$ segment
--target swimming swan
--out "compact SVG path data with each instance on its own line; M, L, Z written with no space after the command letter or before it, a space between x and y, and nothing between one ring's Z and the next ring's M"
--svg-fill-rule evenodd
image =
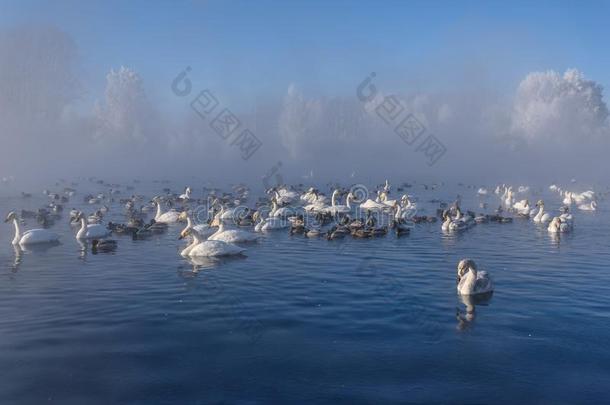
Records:
M189 201L191 198L192 190L191 188L187 186L185 189L185 192L178 197L179 199L180 200L185 201Z
M350 203L353 198L353 194L349 192L346 198L346 205L337 204L337 199L340 195L340 192L337 188L333 193L331 199L331 206L325 211L333 215L338 214L347 213L351 212L351 207Z
M214 241L221 241L229 243L252 242L256 241L258 237L257 235L251 232L238 229L225 229L223 222L221 220L218 230L212 235L207 240Z
M81 226L79 230L76 235L76 240L91 239L99 239L103 238L107 236L111 233L107 228L100 224L87 224L85 216L81 211L76 218L80 220Z
M45 229L34 229L27 231L21 234L20 226L16 212L10 212L5 219L5 223L13 221L15 229L15 235L12 244L15 245L25 246L30 245L46 243L53 243L58 242L59 236L53 232Z
M155 222L164 223L175 223L179 221L180 213L174 210L171 210L167 212L163 213L161 209L161 205L158 199L154 201L157 207L155 218Z
M193 242L180 252L183 257L212 257L221 256L238 255L243 253L246 250L227 242L216 240L206 240L196 231L192 227L181 234L179 240L189 235L193 237Z
M596 201L592 201L588 204L585 203L578 205L578 209L580 210L587 211L596 211L597 207L597 203Z
M185 218L187 219L187 224L186 226L180 234L184 233L189 229L194 229L202 238L206 239L210 236L214 234L217 230L211 227L207 224L198 224L194 225L189 215Z
M478 271L473 260L469 259L462 259L457 266L457 290L460 295L472 295L485 294L493 292L493 283L486 271Z
M533 219L534 222L539 223L545 223L551 220L551 216L548 212L544 212L544 202L541 200L539 200L536 205L539 209L539 210L536 215Z
M568 232L572 229L570 224L566 222L562 222L560 217L554 217L549 225L547 229L549 233L557 233L561 232L563 233Z

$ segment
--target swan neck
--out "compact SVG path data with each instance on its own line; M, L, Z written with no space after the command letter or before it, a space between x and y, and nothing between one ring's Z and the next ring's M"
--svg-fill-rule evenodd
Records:
M80 239L85 236L85 235L87 231L87 224L85 218L81 218L80 220L81 226L76 236L77 239Z
M157 207L155 219L157 220L162 214L161 210L161 206L159 202L157 202Z
M193 230L192 233L193 241L192 245L194 245L198 244L202 242L202 238L200 234L197 231Z
M461 286L460 290L462 293L466 293L468 294L474 292L474 290L476 283L477 273L476 275L476 270L472 268L469 268L468 272L465 274L463 278L460 282Z
M16 217L15 219L14 217L13 222L15 229L15 236L12 242L14 245L18 244L19 241L21 236L20 226L18 221Z

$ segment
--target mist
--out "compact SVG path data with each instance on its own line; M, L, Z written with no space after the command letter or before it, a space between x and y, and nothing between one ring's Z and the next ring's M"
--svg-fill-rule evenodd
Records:
M487 83L470 78L449 91L409 89L409 84L385 77L382 84L371 82L377 90L375 99L364 102L358 98L357 90L361 82L354 83L352 94L320 95L304 87L295 79L279 97L268 94L257 95L255 108L234 108L221 102L221 107L229 108L257 138L262 145L246 160L234 141L237 133L225 140L209 126L213 116L204 119L189 106L201 88L194 89L187 97L173 95L171 85L184 67L178 68L174 75L159 83L146 82L134 68L120 65L113 66L102 79L105 90L99 92L83 78L91 76L81 66L82 49L78 49L75 39L57 27L29 25L0 31L0 177L13 176L20 181L93 176L117 179L137 178L259 183L269 173L279 174L284 182L370 182L388 178L397 180L422 179L478 183L551 181L577 178L587 181L599 180L609 167L605 155L609 145L608 110L602 86L576 67L563 72L550 70L530 72L505 93L498 93ZM426 129L421 140L432 133L443 145L447 151L432 165L420 150L401 139L394 130L395 122L389 124L380 117L378 109L389 95L399 99L405 114L411 114ZM171 106L160 103L151 94L160 94L175 101Z

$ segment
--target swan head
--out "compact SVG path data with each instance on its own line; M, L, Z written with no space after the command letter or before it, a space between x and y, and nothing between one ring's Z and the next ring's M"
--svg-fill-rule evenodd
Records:
M180 234L178 238L178 240L181 240L191 235L192 235L193 229L190 227L188 227L186 228L180 232Z
M8 213L6 218L4 222L7 223L15 219L17 219L17 215L16 212L12 211Z
M457 270L457 282L459 283L461 279L467 272L471 270L476 274L476 266L475 262L471 259L463 259L458 263Z
M540 207L545 205L544 204L543 200L538 200L537 204L536 202L536 207Z
M178 221L182 222L188 220L186 219L190 220L189 216L187 211L183 211L179 214L178 219Z

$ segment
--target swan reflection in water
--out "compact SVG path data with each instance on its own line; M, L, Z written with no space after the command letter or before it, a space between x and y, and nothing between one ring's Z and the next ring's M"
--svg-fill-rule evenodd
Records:
M84 261L86 261L88 252L88 243L86 240L76 239L77 243L79 246L79 258Z
M48 250L61 244L59 241L53 241L55 242L42 243L31 245L12 245L14 251L15 257L13 263L11 267L13 272L18 271L21 264L22 264L23 258L25 254L43 255L48 252Z
M201 256L185 257L186 261L192 265L192 270L183 270L179 269L180 275L184 277L191 277L199 273L200 271L212 269L231 262L239 260L244 260L247 256L238 255L234 256L229 256L213 257Z
M23 253L22 249L17 245L12 245L14 250L15 256L13 263L11 267L11 271L14 273L18 271L21 264L22 263Z
M476 306L479 305L487 306L490 302L494 291L485 294L471 295L463 295L457 294L465 308L457 307L456 310L456 318L458 322L456 329L459 331L465 331L473 327L476 317Z

